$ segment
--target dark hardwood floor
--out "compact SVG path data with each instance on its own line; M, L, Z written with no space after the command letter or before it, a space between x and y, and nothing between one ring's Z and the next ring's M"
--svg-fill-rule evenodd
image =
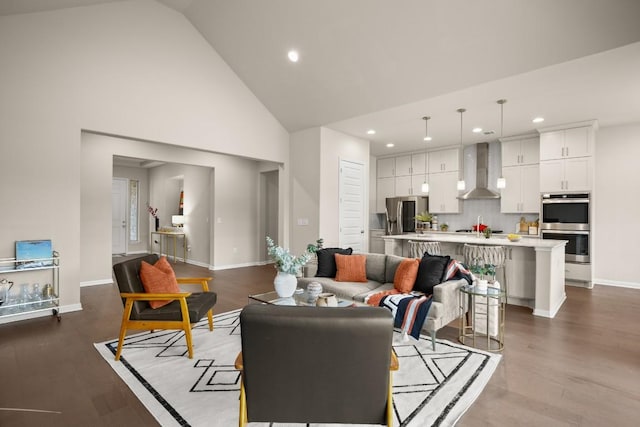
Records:
M640 290L597 286L592 290L567 286L568 299L554 319L534 317L529 309L513 306L507 307L506 340L502 361L484 391L457 425L466 426L636 426L640 417ZM123 307L115 284L81 288L82 311L63 314L60 323L53 316L0 325L0 426L154 426L159 425L93 347L93 343L117 337ZM252 267L212 272L200 267L178 263L174 267L178 276L213 276L212 289L218 293L217 313L244 307L249 294L271 290L275 273L272 266ZM438 338L457 339L457 323L439 330ZM25 408L54 412L27 412Z

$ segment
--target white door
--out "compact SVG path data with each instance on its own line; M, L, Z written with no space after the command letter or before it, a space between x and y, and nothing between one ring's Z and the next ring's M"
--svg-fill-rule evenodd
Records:
M365 248L364 202L364 164L341 160L340 165L339 190L340 203L339 214L339 241L341 247L352 247L354 252L364 252Z
M126 219L128 192L127 193L128 184L128 180L121 178L112 178L112 254L122 254L126 253L127 232L127 223Z

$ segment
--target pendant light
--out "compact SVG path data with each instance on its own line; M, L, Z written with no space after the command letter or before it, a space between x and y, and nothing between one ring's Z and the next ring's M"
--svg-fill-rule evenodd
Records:
M462 159L461 164L459 175L459 179L457 183L457 191L463 191L467 188L464 179L464 158L463 135L463 113L467 110L463 108L459 108L457 111L460 115L460 155Z
M501 99L497 101L496 102L500 105L501 111L501 125L500 138L504 137L503 136L503 112L504 104L508 101L505 99ZM506 181L501 172L501 176L498 178L497 183L497 187L498 189L502 189L506 188Z
M424 137L425 145L425 178L421 188L422 193L428 193L429 191L429 185L427 181L427 177L426 173L427 167L427 146L426 142L430 141L431 139L428 132L428 120L431 118L428 116L426 116L422 118L425 120L425 139Z

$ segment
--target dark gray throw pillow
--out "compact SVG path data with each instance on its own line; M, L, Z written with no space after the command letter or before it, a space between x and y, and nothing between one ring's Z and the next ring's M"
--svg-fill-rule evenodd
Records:
M335 259L335 254L350 255L352 254L352 248L327 248L316 251L318 262L318 266L317 271L315 277L322 277L335 278L337 270Z
M444 256L430 255L426 252L420 262L415 284L413 289L427 294L433 294L433 287L441 283L450 260L450 256Z

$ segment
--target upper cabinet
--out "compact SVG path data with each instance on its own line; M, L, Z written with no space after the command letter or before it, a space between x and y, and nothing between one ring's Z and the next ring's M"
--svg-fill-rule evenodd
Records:
M565 129L546 132L541 132L540 137L540 160L551 160L592 156L594 151L594 133L592 125Z
M412 171L412 175L423 175L428 173L428 153L418 153L416 154L412 154L411 157Z
M539 163L540 157L540 141L537 135L535 136L526 136L507 138L501 139L502 161L502 167L528 165Z
M412 172L412 155L406 155L404 156L400 156L395 158L395 176L410 176Z
M451 149L429 152L428 161L428 172L433 173L457 171L459 170L459 149Z
M593 184L593 161L595 132L598 122L592 121L559 127L540 129L540 192L586 191L591 191Z
M395 158L378 158L377 161L377 178L389 178L395 176Z

